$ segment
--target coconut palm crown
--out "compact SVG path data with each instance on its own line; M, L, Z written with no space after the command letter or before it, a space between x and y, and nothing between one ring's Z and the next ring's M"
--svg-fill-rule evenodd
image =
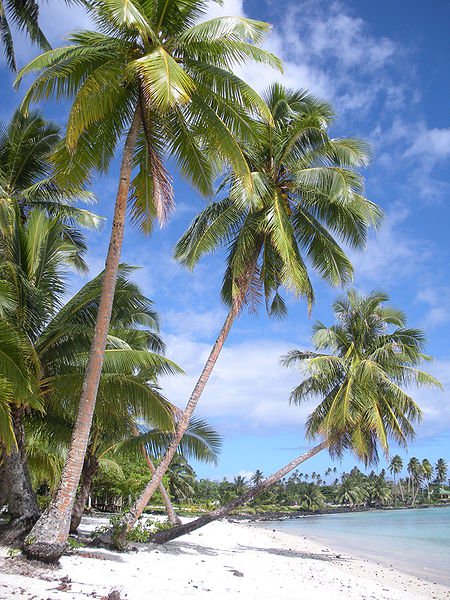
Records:
M364 247L368 226L377 224L381 217L380 208L363 196L363 179L357 169L368 165L369 149L364 142L350 138L331 138L328 132L333 116L331 107L304 91L291 91L276 83L264 94L271 116L269 121L259 123L259 134L257 143L246 144L244 150L253 182L253 190L249 193L234 174L226 178L222 186L229 194L205 208L195 220L177 244L175 255L180 261L192 268L201 256L223 246L229 248L222 292L223 299L229 306L235 298L256 303L263 297L270 315L283 315L286 311L286 304L280 293L280 287L306 298L310 307L315 297L309 273L310 266L333 285L341 285L351 280L353 272L351 262L337 240L356 248Z
M31 72L39 72L25 96L22 107L26 111L31 102L38 102L49 97L74 99L68 119L66 145L69 152L61 151L59 160L74 181L84 181L92 167L106 169L123 134L128 131L134 118L138 118L140 134L134 157L138 171L132 183L131 201L134 220L146 231L150 231L155 215L164 221L173 207L173 192L170 177L162 163L167 152L174 157L182 171L202 193L210 193L215 170L207 149L213 147L215 158L224 158L250 184L248 168L236 138L248 139L255 136L248 113L254 110L267 113L265 105L257 93L230 71L235 64L250 60L262 62L281 68L278 59L258 47L270 27L265 23L239 17L221 17L202 22L209 4L204 0L178 1L110 0L93 0L85 6L99 30L78 32L68 36L68 45L42 54L20 71L17 82Z
M291 401L296 404L319 398L319 404L308 417L306 431L310 439L319 436L328 440L330 452L339 455L346 449L350 449L367 464L378 460L378 445L388 458L390 438L403 447L415 436L414 423L419 421L422 413L415 401L404 389L409 386L429 386L440 387L440 383L430 375L417 368L420 363L431 359L423 353L425 342L424 333L417 329L407 328L405 315L400 311L384 304L388 299L386 294L377 291L363 297L354 290L350 290L347 295L337 300L333 306L337 324L328 327L318 321L314 327L313 343L317 351L291 351L282 359L285 365L299 365L306 377L292 392ZM332 352L327 355L324 350Z

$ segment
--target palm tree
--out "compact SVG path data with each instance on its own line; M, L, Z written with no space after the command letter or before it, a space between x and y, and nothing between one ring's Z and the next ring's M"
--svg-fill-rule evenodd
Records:
M28 557L51 561L58 560L64 549L69 529L70 517L86 451L103 361L115 284L123 240L126 211L130 195L133 219L145 232L151 230L155 215L163 224L173 208L173 192L170 177L164 165L165 154L173 156L182 171L202 193L210 193L217 166L227 162L251 186L250 172L235 136L248 140L256 135L251 125L250 111L266 111L265 105L257 94L231 71L232 66L252 59L281 67L275 56L257 47L270 27L266 23L235 17L225 17L199 22L207 7L207 0L176 0L162 3L143 0L98 0L87 4L87 9L98 26L98 31L83 31L69 36L69 45L45 53L33 60L19 73L17 84L28 74L37 71L38 76L24 97L22 108L25 112L31 102L50 97L74 97L68 121L65 146L57 156L62 173L76 181L84 181L92 168L107 169L121 138L125 136L110 242L107 256L101 303L72 441L57 494L29 537L25 550ZM132 167L138 171L131 182Z
M44 120L38 112L33 111L26 117L20 111L16 111L9 122L0 124L0 232L8 227L15 205L19 206L21 217L25 220L30 210L37 208L44 210L48 216L58 216L67 226L67 237L77 236L76 226L98 228L102 220L90 211L74 206L75 201L93 202L95 196L85 190L82 184L75 184L70 181L61 181L56 177L52 156L61 142L59 127L54 123Z
M252 485L258 485L264 480L264 476L262 471L259 469L257 469L253 474L250 479Z
M423 354L424 338L422 331L406 328L404 313L384 305L388 297L380 293L373 293L365 297L352 290L333 304L337 324L327 328L321 323L315 324L313 340L317 352L293 350L282 359L286 366L300 364L303 381L292 391L291 400L294 404L317 398L320 402L307 419L306 432L309 439L320 438L320 443L292 461L261 483L228 504L192 522L155 535L153 539L159 544L194 530L216 519L221 518L267 489L304 461L327 448L332 456L339 456L348 449L367 464L376 462L378 458L378 445L387 456L389 449L389 437L404 447L414 435L413 423L420 418L421 412L414 400L401 387L408 385L440 385L434 378L416 367L427 357ZM321 353L326 349L330 350L332 354Z
M10 396L6 409L6 424L10 434L3 439L13 441L13 449L6 455L2 466L6 474L10 511L18 534L33 524L40 514L32 491L26 461L26 448L23 416L30 410L43 410L43 401L41 388L42 369L35 345L43 326L59 308L62 295L65 291L64 274L68 266L78 266L83 263L84 243L81 237L75 238L69 228L56 218L48 218L42 210L34 209L29 213L26 220L22 218L18 204L12 204L9 211L8 218L0 238L0 293L9 303L0 321L0 378L9 382L2 393Z
M192 497L194 491L195 477L195 472L182 455L176 455L170 466L167 473L168 483L168 488L171 495L177 503L190 500Z
M439 458L436 463L435 470L437 483L442 483L446 480L447 476L447 469L448 471L447 463L444 458Z
M18 449L8 454L3 462L8 488L7 499L15 531L14 536L19 536L33 525L39 514L28 471L24 419L30 411L46 411L48 416L52 404L60 409L80 391L86 359L92 337L102 281L102 275L91 281L62 308L62 298L66 292L65 273L67 265L76 266L83 262L84 244L82 238L73 235L59 218L48 218L41 209L33 209L24 221L17 204L8 225L8 235L0 236L0 279L8 293L11 305L3 317L0 338L0 375L16 379L25 372L31 377L33 383L26 386L17 381L10 403L11 420ZM151 304L126 277L131 268L121 267L118 287L112 313L115 329L108 340L109 346L104 378L100 388L109 385L108 396L111 401L123 389L135 399L140 389L127 380L136 368L152 368L154 373L179 371L178 367L163 357L149 350L162 350L163 346L157 334L152 329L158 324ZM172 409L162 405L159 410L159 420L164 419L164 425L173 424ZM16 355L10 350L13 342L17 345ZM136 330L137 326L151 328Z
M398 454L392 457L388 468L389 472L393 475L394 483L394 505L396 502L396 479L403 469L403 460ZM400 478L399 483L402 502L404 502L404 496L402 487Z
M420 461L416 457L412 457L408 463L407 468L409 475L409 481L411 492L411 504L414 505L418 491L419 491L421 478L422 474L422 469Z
M340 286L352 277L351 263L332 235L357 248L363 247L368 226L378 221L381 212L375 205L362 196L363 181L355 169L368 163L368 155L366 145L354 139L330 139L326 129L332 119L330 106L301 91L291 92L276 84L268 92L266 97L271 119L260 123L258 143L243 145L253 181L253 189L250 193L243 187L241 179L234 174L225 180L229 194L225 199L216 201L200 213L177 244L174 256L191 269L201 257L221 245L230 247L221 295L230 310L185 408L184 423L188 422L197 405L233 324L246 304L254 305L263 295L269 315L283 316L287 307L279 292L280 287L306 298L310 307L315 298L303 254L329 283ZM126 528L132 528L160 481L183 434L181 425L172 444L154 476L125 519Z
M348 476L343 479L338 491L336 499L339 504L347 504L351 506L362 504L365 500L367 496L367 492L357 479L350 476Z
M233 485L234 489L234 490L237 495L242 494L247 488L247 482L245 477L240 475L238 475L234 477Z
M17 69L13 38L10 25L11 23L18 31L24 31L33 43L38 45L41 49L46 50L50 49L49 43L39 26L39 3L35 0L0 0L0 40L3 46L3 50L8 67L16 72Z
M368 499L371 504L380 505L384 505L390 502L392 498L392 493L389 485L383 476L379 475L372 478L369 483L367 491Z
M421 465L423 476L425 480L427 483L427 495L429 501L430 499L430 482L432 478L433 474L433 468L429 460L427 459L423 459Z
M307 511L312 511L315 509L319 509L323 506L324 502L324 497L321 491L319 486L313 483L309 483L302 490L300 494L300 500L306 507Z

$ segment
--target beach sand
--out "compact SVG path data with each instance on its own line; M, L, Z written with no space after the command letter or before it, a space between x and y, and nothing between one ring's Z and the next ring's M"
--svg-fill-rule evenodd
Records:
M310 540L245 523L215 522L196 532L169 543L165 547L137 545L139 550L121 554L100 549L80 548L69 556L64 556L59 567L47 567L28 562L20 557L7 558L4 548L0 560L0 599L21 598L29 600L73 600L85 598L107 598L111 591L117 590L122 598L130 600L166 600L190 598L205 599L238 598L253 600L397 600L450 599L450 588L424 581L372 562L353 558L347 554L338 554ZM99 525L99 519L85 519L82 526L85 531Z

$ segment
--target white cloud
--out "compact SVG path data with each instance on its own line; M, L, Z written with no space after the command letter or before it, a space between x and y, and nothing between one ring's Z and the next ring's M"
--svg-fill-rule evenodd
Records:
M417 301L427 306L427 310L420 326L426 330L431 329L450 321L450 308L444 299L450 297L450 289L448 286L430 285L431 286L421 288L417 295Z
M345 110L358 111L358 116L369 109L381 94L391 104L398 104L404 95L400 81L387 76L386 69L399 55L399 50L394 42L388 38L371 35L364 20L349 14L347 7L340 2L321 2L306 0L298 7L293 5L288 9L263 46L282 59L284 66L284 75L263 65L252 64L240 69L240 74L260 92L274 81L280 81L290 87L305 88L333 102L340 113ZM242 1L237 0L225 0L223 8L215 7L209 13L215 16L221 14L232 14L254 17L244 13Z
M405 222L409 215L409 211L403 204L396 204L386 216L380 229L375 233L371 233L366 250L362 252L352 252L351 256L358 282L374 284L381 286L404 281L413 274L417 272L418 268L425 263L430 254L430 250L428 242L407 235Z
M299 375L294 369L286 369L279 364L280 356L298 344L286 343L262 338L236 343L229 343L225 346L199 403L198 414L219 421L221 433L232 433L274 431L280 427L297 428L301 436L309 407L289 406L289 395L294 386L299 383ZM166 378L162 381L164 391L170 400L180 406L185 405L211 349L211 344L195 342L185 337L171 335L166 338L168 347L167 355L183 367L188 375Z
M412 143L405 153L405 157L412 156L417 156L425 160L441 160L450 157L450 128L433 128L428 130L423 122L418 128L409 128Z
M289 393L301 381L301 375L294 369L286 369L279 364L280 356L293 347L309 347L306 343L283 342L260 338L237 343L230 343L225 346L199 404L197 414L212 420L221 433L226 436L237 434L267 434L271 432L296 432L300 443L303 438L305 420L315 403L308 403L302 406L289 406ZM423 422L416 427L418 437L425 438L447 431L450 424L450 404L449 400L450 378L450 360L438 360L422 367L444 384L445 391L424 387L410 392L424 412ZM164 391L169 399L181 407L185 405L211 349L211 344L195 342L188 338L171 335L168 339L168 355L184 368L188 375L166 378L162 382Z

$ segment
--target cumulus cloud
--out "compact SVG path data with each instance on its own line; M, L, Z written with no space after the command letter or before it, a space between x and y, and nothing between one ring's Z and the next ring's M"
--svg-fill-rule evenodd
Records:
M302 406L290 406L289 393L301 380L301 374L294 369L286 369L279 364L280 356L293 347L308 347L307 341L285 342L262 338L240 342L234 342L226 345L200 401L197 414L211 420L224 436L249 434L268 435L274 432L295 432L302 439L306 417L312 410L314 403L308 403ZM168 355L185 369L187 376L165 377L162 382L167 397L181 407L185 405L211 349L210 343L197 342L183 336L171 335L167 338L168 346ZM447 391L425 388L410 391L423 410L424 416L423 422L416 427L419 438L426 438L446 431L450 423L450 404ZM450 360L438 360L423 367L440 380L446 390L450 389Z
M426 160L441 160L450 157L450 128L432 128L428 130L423 122L419 127L418 132L416 128L410 129L411 137L414 136L409 147L405 152L405 156L418 156Z
M385 286L395 283L399 284L407 279L425 264L431 253L431 248L427 241L414 238L406 233L406 221L409 215L409 210L405 205L400 203L393 207L387 214L380 229L375 233L371 232L366 251L357 253L350 253L354 265L358 283Z
M198 414L212 419L220 425L221 433L260 433L274 431L280 427L297 428L302 432L308 407L289 406L289 395L292 389L299 381L299 375L295 370L282 367L279 362L280 356L299 343L285 342L262 338L230 343L225 346L199 404ZM183 377L171 377L163 379L164 390L170 400L181 406L185 405L211 349L211 344L194 341L183 336L169 335L166 339L168 346L167 354L185 369L187 375Z

